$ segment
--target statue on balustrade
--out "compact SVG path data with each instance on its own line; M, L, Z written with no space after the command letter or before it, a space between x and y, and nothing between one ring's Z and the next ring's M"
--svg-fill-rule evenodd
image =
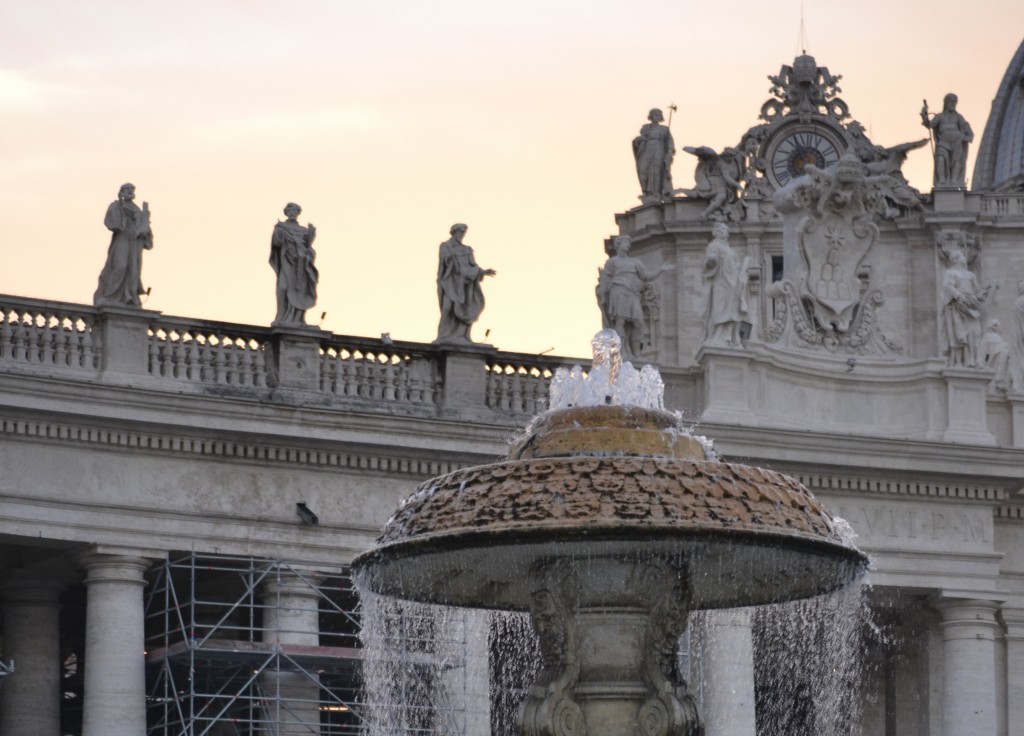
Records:
M312 246L316 236L316 230L312 223L307 226L299 225L297 218L301 212L301 207L294 203L289 203L284 207L285 221L278 221L273 230L269 262L277 277L276 293L278 310L273 325L305 325L305 311L315 306L317 298L318 272L314 264L316 254Z
M643 349L642 341L645 325L642 297L643 287L664 272L674 269L674 264L664 264L657 270L649 270L640 259L629 255L632 244L630 237L625 235L614 238L613 245L616 254L611 256L599 272L597 297L604 327L615 330L622 340L623 357L628 360L637 360Z
M648 117L649 123L642 126L640 133L633 141L632 145L642 194L640 198L643 204L666 202L672 199L671 165L674 157L674 143L670 129L660 124L664 119L662 111L656 108L649 111Z
M741 325L748 317L748 308L746 299L747 277L747 260L741 261L729 243L729 227L724 223L717 223L713 229L713 239L706 248L703 271L704 291L705 345L741 347Z
M940 317L940 331L943 352L949 365L972 368L985 366L979 349L982 339L981 316L991 287L982 288L974 274L968 269L966 255L960 250L954 250L949 254L950 266L945 270L942 286L942 297L943 305Z
M921 111L922 124L931 131L934 141L934 188L963 188L965 184L966 163L969 143L973 141L974 134L966 119L955 109L959 98L953 93L945 95L942 111L929 118L927 101Z
M1024 393L1024 280L1018 284L1018 296L1012 308L1013 320L1010 337L1010 360L1009 364L1010 388L1013 392Z
M1002 335L1001 325L998 319L991 319L988 323L988 328L981 342L980 351L986 368L996 373L990 384L996 388L1005 389L1009 386L1009 368L1010 347Z
M142 251L153 248L153 240L148 203L144 202L141 209L134 203L135 185L126 182L120 188L117 200L109 205L103 223L112 233L105 264L101 272L93 301L95 306L118 306L141 307L141 295L149 293L143 287L141 279Z
M476 263L472 247L462 243L469 226L459 223L450 228L451 238L440 245L437 284L438 297L441 314L436 342L460 342L471 343L470 330L479 317L484 307L484 300L481 284L484 277L497 275L495 270L482 268Z

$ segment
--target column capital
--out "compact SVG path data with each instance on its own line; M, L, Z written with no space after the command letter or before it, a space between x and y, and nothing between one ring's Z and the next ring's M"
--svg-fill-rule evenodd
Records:
M999 602L985 599L938 598L933 600L933 605L940 614L941 619L940 626L945 641L960 639L979 639L994 640L999 629L996 614L1000 607Z
M87 574L85 581L86 585L97 582L120 582L144 584L144 572L163 554L149 550L126 548L92 546L78 556L78 561Z

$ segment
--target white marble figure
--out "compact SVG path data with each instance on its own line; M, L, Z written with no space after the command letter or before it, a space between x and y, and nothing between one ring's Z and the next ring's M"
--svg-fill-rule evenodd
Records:
M642 193L640 199L645 204L670 201L672 197L671 167L674 155L674 143L670 129L660 124L664 119L662 111L656 108L649 111L648 123L642 126L640 133L633 141L632 146Z
M485 276L495 276L497 271L477 266L472 248L462 242L468 229L467 225L458 222L450 228L451 238L440 245L437 284L438 297L441 314L436 342L472 342L469 333L473 323L477 320L484 307L484 299L480 283Z
M118 306L141 307L140 296L146 293L141 281L141 269L142 251L153 248L153 241L148 204L144 202L141 209L134 203L135 185L127 182L120 187L117 200L109 205L103 223L112 233L105 264L100 274L93 302L95 306Z
M1010 347L1001 334L1001 326L998 319L991 319L981 343L980 350L984 360L985 367L995 372L991 385L997 388L1006 389L1009 384L1009 375L1008 370Z
M727 206L736 202L744 173L744 154L736 148L728 147L720 154L710 147L704 146L695 147L687 146L682 150L699 158L695 173L695 188L675 190L689 197L706 199L710 201L701 215L706 219L729 217Z
M597 296L603 323L607 328L614 329L622 339L624 357L628 360L637 360L642 350L642 338L645 324L642 303L642 289L645 283L655 280L661 273L674 269L674 264L663 264L657 271L651 271L638 259L629 255L632 244L630 237L624 235L614 238L615 255L609 258L599 273Z
M1024 280L1018 284L1018 297L1014 303L1012 311L1013 319L1010 335L1010 357L1009 366L1010 386L1011 390L1017 393L1024 393Z
M989 292L988 288L982 289L975 275L968 269L965 254L959 250L954 250L950 255L951 266L944 273L942 288L943 304L940 317L940 329L943 351L948 365L975 368L984 365L980 351L982 337L981 318L983 308Z
M921 111L922 124L932 132L935 144L934 157L934 187L939 188L963 188L965 184L965 177L968 146L974 137L971 127L966 120L956 109L958 97L952 93L945 95L942 111L929 118L927 101Z
M283 210L287 220L277 222L273 231L269 262L277 277L276 295L277 299L277 312L273 325L305 325L305 311L314 306L317 298L318 272L314 264L316 254L312 246L316 236L316 230L312 223L305 227L296 222L302 208L294 203L288 203Z
M740 327L749 315L746 298L747 279L745 265L729 244L729 227L724 223L717 223L713 229L713 238L706 248L703 269L705 334L703 344L736 347L741 347Z

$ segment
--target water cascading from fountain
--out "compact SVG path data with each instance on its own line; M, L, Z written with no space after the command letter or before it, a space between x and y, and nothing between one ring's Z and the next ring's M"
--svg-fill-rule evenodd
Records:
M680 669L677 647L692 610L758 605L805 598L839 589L864 570L867 559L844 540L844 531L799 482L771 471L718 461L709 442L684 430L679 416L663 410L661 377L650 367L638 372L618 358L616 334L606 330L594 338L595 359L590 371L560 370L552 380L551 410L537 417L502 462L462 470L426 482L391 516L375 547L353 563L361 586L371 594L423 604L528 612L541 654L540 668L525 694L517 728L523 736L698 736L704 730L695 700ZM468 613L461 625L473 618L477 640L493 626ZM443 661L445 654L420 652L420 660ZM435 673L424 679L444 680L443 665Z

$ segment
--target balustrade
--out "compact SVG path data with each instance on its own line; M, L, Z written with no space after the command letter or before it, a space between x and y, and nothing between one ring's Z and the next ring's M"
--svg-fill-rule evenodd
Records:
M545 411L548 406L548 392L550 381L555 368L562 363L537 363L533 361L507 361L495 360L489 362L487 366L488 376L486 394L487 407L498 411L532 415Z
M383 343L373 345L366 341L343 343L333 341L321 347L320 391L341 398L348 398L419 405L438 405L440 396L440 380L437 357L426 352L396 349Z
M1016 194L1010 194L1006 195L986 195L981 198L980 214L1007 217L1024 217L1024 195Z
M149 372L152 376L177 380L185 382L258 389L267 387L267 336L256 333L227 330L198 323L179 323L159 322L149 328Z
M35 372L35 366L81 372L88 381L121 381L138 374L173 387L191 386L200 391L210 387L233 389L233 396L262 391L264 396L281 385L281 346L272 328L163 316L158 312L122 310L112 314L87 306L0 295L0 370ZM478 351L454 352L427 344L335 335L314 331L308 336L290 334L292 349L307 340L310 352L319 355L317 370L308 373L310 385L292 383L280 394L286 401L290 391L318 393L339 409L350 402L366 409L401 406L434 409L485 408L512 415L532 415L547 409L548 385L556 368L566 363L562 358L489 351L484 359ZM445 377L457 382L452 395L444 392ZM465 395L479 396L466 404ZM110 354L102 354L106 344Z
M0 300L0 363L22 363L54 368L95 372L99 365L99 350L94 341L93 328L96 314L87 307L26 299Z

